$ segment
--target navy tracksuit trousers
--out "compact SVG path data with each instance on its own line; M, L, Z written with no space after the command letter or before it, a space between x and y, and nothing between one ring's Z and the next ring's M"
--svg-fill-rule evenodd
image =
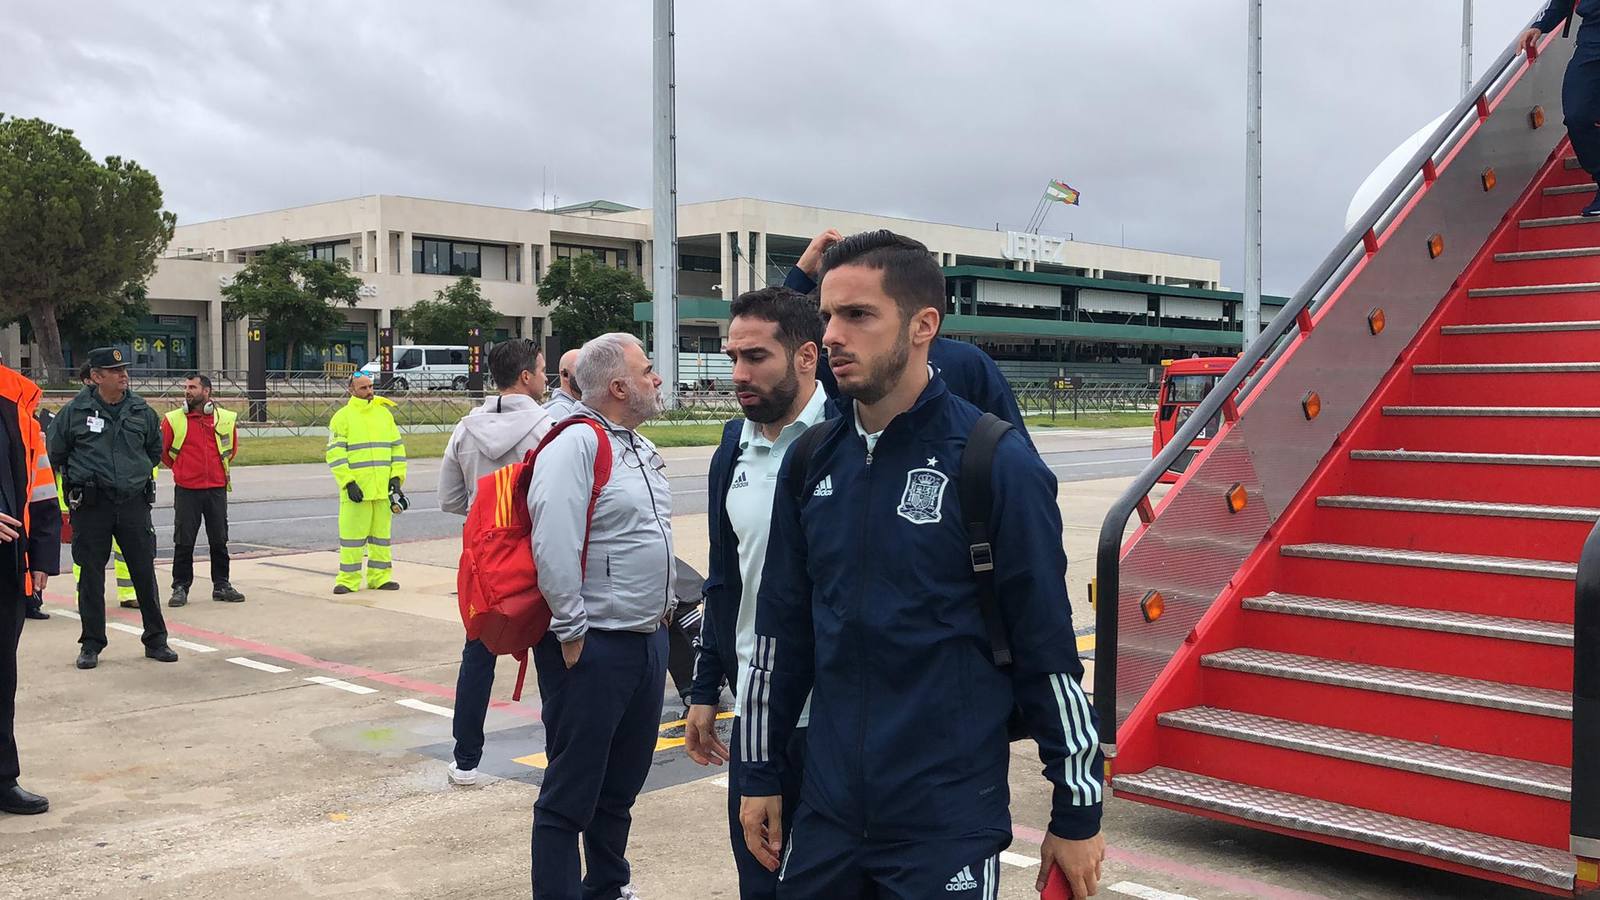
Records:
M740 784L741 765L740 724L735 718L730 746L728 805L730 837L738 878L740 900L775 900L777 893L777 875L764 867L748 849L739 815L741 797ZM786 750L781 787L784 835L789 833L798 806L804 768L805 728L797 728Z
M532 651L542 704L547 763L534 811L531 848L533 898L547 900L614 900L631 877L625 856L633 804L649 773L661 722L668 642L663 629L650 634L589 630L579 662L569 670L564 665L558 640L550 633ZM581 834L588 875L582 875L578 845Z
M1582 168L1600 182L1600 79L1600 35L1587 36L1587 27L1580 31L1574 54L1565 73L1562 90L1562 100L1564 120L1576 156Z
M993 900L998 897L999 853L1009 845L1012 836L1001 830L982 830L955 838L906 840L864 840L859 832L823 816L802 802L788 835L778 875L777 897L783 900L924 900L941 897L956 900Z
M458 770L475 770L481 760L485 739L484 729L495 676L496 658L479 640L470 640L465 643L458 675L452 729L455 742L454 757Z

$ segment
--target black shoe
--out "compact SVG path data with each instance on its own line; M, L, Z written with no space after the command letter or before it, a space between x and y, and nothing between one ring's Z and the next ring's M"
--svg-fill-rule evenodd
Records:
M119 607L126 609L140 609L139 604L137 599L128 599L119 601Z
M25 615L27 619L38 620L47 620L52 617L48 614L43 612L42 608L34 608L30 607L26 611Z
M145 653L146 657L157 661L170 663L178 661L178 655L166 645L160 645L162 646L146 648Z
M351 593L354 590L344 585L336 585L332 592L336 595L341 595Z
M46 798L27 791L15 784L7 788L0 788L0 811L16 815L32 815L41 814L48 811L49 803Z
M179 608L187 605L189 588L186 586L175 586L172 591L168 604L170 608Z
M396 591L400 589L398 582L390 581L379 586L376 590L389 591Z
M242 602L246 599L244 595L227 582L222 582L214 587L212 598L214 601L234 603Z
M76 667L81 670L86 670L95 668L98 664L98 659L99 651L86 649L81 650L76 660Z
M1600 216L1600 186L1597 186L1597 192L1586 207L1582 210L1581 215L1585 217L1591 217Z

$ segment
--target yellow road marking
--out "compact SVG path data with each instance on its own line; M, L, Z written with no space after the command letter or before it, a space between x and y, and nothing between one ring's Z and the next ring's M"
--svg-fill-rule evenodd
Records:
M1096 649L1096 639L1093 633L1077 637L1077 649L1079 652L1092 651Z

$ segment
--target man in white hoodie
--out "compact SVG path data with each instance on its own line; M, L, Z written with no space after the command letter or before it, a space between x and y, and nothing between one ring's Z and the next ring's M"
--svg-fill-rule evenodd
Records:
M539 404L544 394L543 354L536 341L515 339L496 344L489 353L490 373L502 391L459 421L448 440L441 468L438 493L441 510L466 516L480 477L518 461L535 448L554 423L549 413ZM494 678L496 658L477 639L465 643L458 678L453 726L454 758L448 770L451 783L466 786L475 783L485 738L484 726Z

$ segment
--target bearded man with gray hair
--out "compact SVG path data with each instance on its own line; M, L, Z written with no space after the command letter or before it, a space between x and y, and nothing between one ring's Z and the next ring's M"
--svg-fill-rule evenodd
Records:
M583 401L573 415L593 420L599 428L575 425L559 433L541 450L533 471L528 497L539 586L553 614L549 632L533 650L548 763L535 807L531 853L534 898L633 897L630 868L625 856L633 803L648 774L658 732L668 651L662 624L671 611L674 559L671 532L671 497L663 459L636 428L661 410L660 384L638 339L622 332L594 337L582 347L574 370ZM594 501L585 544L597 454L609 454L612 472ZM578 844L581 834L588 873L582 875Z

